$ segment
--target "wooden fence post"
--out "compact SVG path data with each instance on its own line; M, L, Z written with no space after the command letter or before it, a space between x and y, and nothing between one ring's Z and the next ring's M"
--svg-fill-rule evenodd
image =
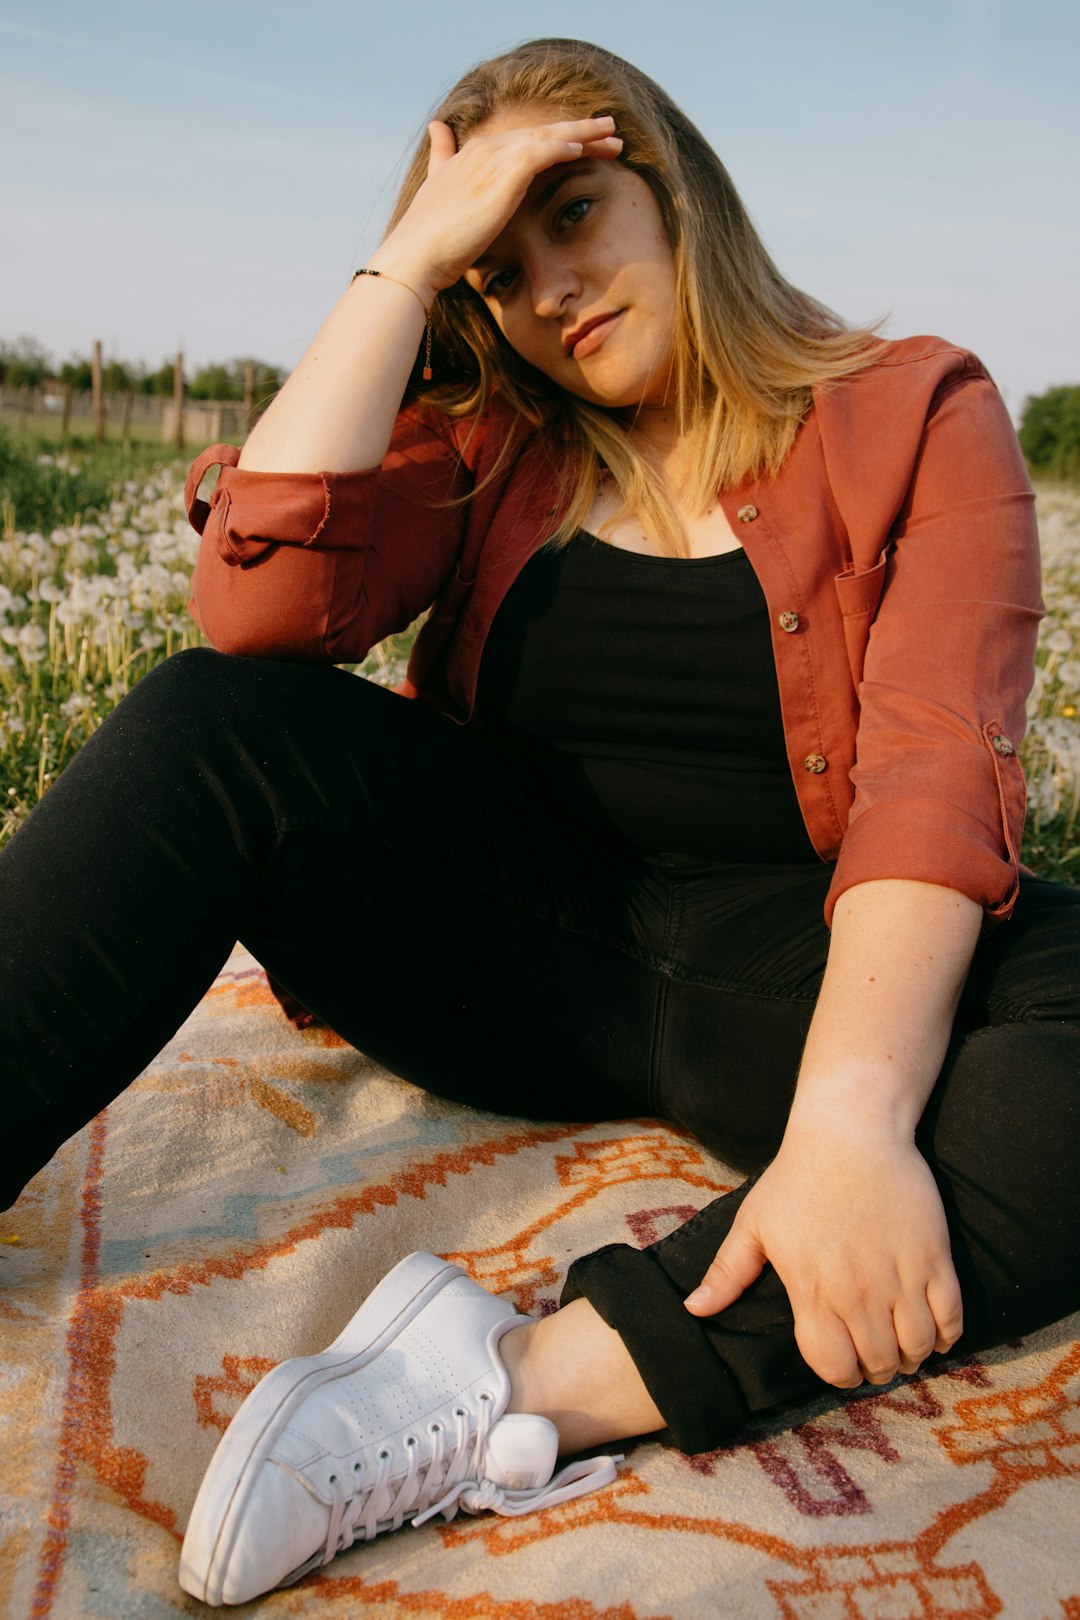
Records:
M244 429L245 435L249 434L254 424L255 402L255 367L253 361L249 360L244 363Z
M173 390L173 403L175 416L174 427L174 443L177 449L182 450L184 446L184 426L183 422L184 400L183 351L177 351L174 363Z
M73 387L71 383L65 383L63 387L62 397L63 401L62 411L61 434L62 439L65 443L69 437L70 423L73 401Z
M92 392L96 442L100 447L105 441L105 406L102 373L102 346L100 340L94 340L92 352L91 369Z
M126 446L129 440L135 393L134 388L128 388L125 393L122 426L122 440Z

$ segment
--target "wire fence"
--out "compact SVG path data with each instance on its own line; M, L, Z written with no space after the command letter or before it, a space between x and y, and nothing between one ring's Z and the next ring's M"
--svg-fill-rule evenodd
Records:
M101 434L93 390L46 384L14 387L0 384L0 424L9 431L43 433L60 441L99 436L104 440L155 439L165 443L191 445L243 438L248 430L250 409L243 401L184 400L178 436L176 403L172 398L129 390L103 394L101 409Z

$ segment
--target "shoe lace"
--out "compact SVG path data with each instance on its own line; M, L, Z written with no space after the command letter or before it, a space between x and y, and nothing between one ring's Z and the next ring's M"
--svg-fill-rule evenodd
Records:
M360 1483L362 1464L355 1464L352 1481L331 1475L334 1495L322 1563L329 1563L337 1553L353 1545L358 1536L367 1541L384 1531L399 1529L409 1516L416 1527L441 1512L448 1522L460 1508L472 1515L491 1510L505 1516L516 1516L574 1498L615 1480L618 1457L581 1458L556 1474L547 1485L518 1491L502 1487L483 1476L483 1458L492 1420L493 1395L486 1391L479 1394L475 1434L466 1408L460 1406L453 1409L455 1432L452 1451L448 1451L445 1425L435 1422L429 1424L430 1454L425 1460L417 1435L406 1435L401 1443L407 1455L406 1471L395 1491L390 1484L394 1452L386 1445L377 1453L374 1479L357 1489L347 1488Z

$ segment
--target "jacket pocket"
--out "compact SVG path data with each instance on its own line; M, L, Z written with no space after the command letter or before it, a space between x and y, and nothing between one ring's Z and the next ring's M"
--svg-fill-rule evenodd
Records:
M868 569L848 569L834 577L834 584L842 617L845 646L854 684L857 688L862 680L869 633L882 596L888 551L886 547L875 565Z

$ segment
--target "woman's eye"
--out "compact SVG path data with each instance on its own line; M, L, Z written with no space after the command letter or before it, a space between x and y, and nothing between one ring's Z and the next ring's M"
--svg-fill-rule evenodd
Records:
M576 225L582 221L591 208L591 198L581 197L569 202L561 212L561 224Z
M505 295L509 290L514 278L514 272L510 270L505 270L491 276L483 287L483 297L499 297Z

